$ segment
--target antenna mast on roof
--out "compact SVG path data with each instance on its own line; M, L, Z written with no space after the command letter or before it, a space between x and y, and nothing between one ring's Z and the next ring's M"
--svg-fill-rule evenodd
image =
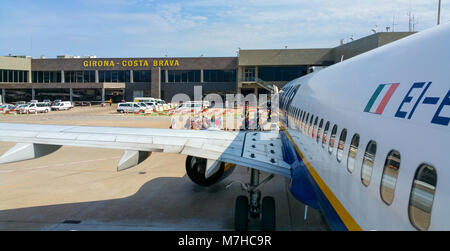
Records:
M439 0L438 7L438 12L437 25L441 24L440 23L440 19L441 5L441 0Z
M398 20L396 21L395 17L396 19L395 15L393 15L392 30L393 33L395 30L395 26L399 24Z

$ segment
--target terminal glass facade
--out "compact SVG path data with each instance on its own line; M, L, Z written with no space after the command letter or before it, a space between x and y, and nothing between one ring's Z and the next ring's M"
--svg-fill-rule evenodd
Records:
M197 82L201 82L200 73L202 72L199 70L168 70L168 77L167 82L170 83L180 83Z
M64 78L66 83L94 83L95 81L95 71L65 71L64 74Z
M121 83L130 82L130 71L98 71L99 73L99 82L114 83Z
M14 70L0 70L0 82L14 82L19 83L28 82L28 71Z
M133 82L151 82L151 71L145 70L147 71L133 71Z
M32 71L32 82L35 83L61 83L61 71Z
M236 80L236 70L204 70L204 82L235 82Z
M305 66L260 66L258 69L258 77L263 80L266 81L290 81L297 78L307 74L307 67Z

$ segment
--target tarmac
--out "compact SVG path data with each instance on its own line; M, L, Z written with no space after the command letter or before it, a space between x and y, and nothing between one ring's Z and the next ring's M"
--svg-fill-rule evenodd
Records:
M25 230L63 231L76 230L90 231L105 230L131 230L190 231L233 230L235 200L238 195L246 195L239 182L247 183L251 177L248 168L239 167L227 178L210 187L201 187L190 181L185 172L185 156L176 154L154 153L146 160L134 168L117 172L116 167L123 151L97 148L81 148L64 146L54 153L37 159L8 164L0 164L0 230L6 231ZM166 128L170 127L170 116L146 116L117 114L114 106L94 107L76 107L69 111L51 112L47 114L13 115L0 115L0 122L103 126ZM277 176L261 187L262 196L274 196L276 203L276 213L277 231L325 231L329 228L320 213L309 207L305 215L305 206L291 195L288 188L289 179ZM0 155L5 152L15 144L0 142ZM260 230L260 225L256 219L249 222L249 230ZM261 180L270 174L261 173Z

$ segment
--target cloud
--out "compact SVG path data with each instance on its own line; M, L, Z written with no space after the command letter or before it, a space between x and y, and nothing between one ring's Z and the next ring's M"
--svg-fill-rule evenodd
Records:
M371 34L371 29L376 28L379 32L396 22L395 31L405 31L409 29L407 12L411 10L415 17L417 30L422 30L436 25L437 3L427 0L382 0L360 1L352 0L330 1L282 0L278 1L268 0L192 0L188 1L176 0L165 1L151 0L91 0L59 1L43 0L39 2L3 0L0 4L0 40L0 53L5 54L21 50L26 54L30 46L25 41L33 40L33 52L37 55L46 54L50 56L67 51L74 54L96 54L100 56L160 56L164 55L179 56L234 56L238 47L252 49L285 48L316 48L337 46L340 39L348 39L352 34L355 39ZM444 2L442 8L442 22L450 21L450 2Z

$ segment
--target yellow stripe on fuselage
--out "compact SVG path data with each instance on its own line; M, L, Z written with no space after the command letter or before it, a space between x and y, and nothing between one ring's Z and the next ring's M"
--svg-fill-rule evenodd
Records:
M309 172L314 179L317 184L337 213L343 222L346 226L348 230L353 231L361 231L363 230L341 203L330 189L318 174L302 153L299 148L295 143L293 139L284 126L280 123L281 128L285 133L288 138L292 143L297 152L300 156L307 168Z

